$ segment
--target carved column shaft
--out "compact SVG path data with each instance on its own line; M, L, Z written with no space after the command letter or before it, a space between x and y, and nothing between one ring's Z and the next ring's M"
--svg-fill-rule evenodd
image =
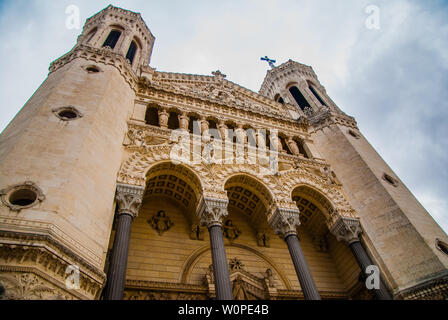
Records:
M228 201L224 200L207 198L203 198L199 210L198 214L202 225L207 226L210 236L210 243L215 280L216 300L232 300L233 298L226 255L223 236L222 225L222 219L227 216L227 209Z
M304 296L306 300L319 300L321 299L316 286L309 269L304 255L299 242L297 235L291 233L285 240L288 246L289 251L301 286Z
M121 300L123 296L127 265L129 245L129 242L133 217L127 214L120 214L118 218L113 248L111 255L108 276L108 281L105 294L105 300Z
M210 239L210 243L212 256L212 261L214 269L215 287L217 300L232 300L233 298L228 267L224 243L222 227L218 225L215 225L209 228Z
M305 298L307 300L320 300L320 296L317 289L306 261L305 257L301 248L296 229L300 225L299 216L299 211L297 210L277 208L275 212L272 216L269 222L273 228L275 233L283 236L288 246L289 251Z
M354 256L357 261L362 273L365 275L366 268L373 264L366 252L360 241L354 241L349 246L352 251ZM380 276L380 289L373 289L376 297L380 300L392 300L392 297L387 289L387 288Z
M133 218L137 216L142 200L144 189L145 188L126 185L117 185L116 198L118 209L118 213L116 230L113 247L110 260L107 283L104 296L106 300L121 300L123 297L126 274L131 228Z
M351 218L345 217L340 217L334 224L331 229L331 233L336 237L338 241L342 241L346 242L352 251L355 258L361 270L361 274L366 277L366 270L368 266L374 265L360 241L359 235L360 235L362 231L361 226L359 220ZM392 297L388 291L386 286L380 276L380 289L374 289L375 296L380 300L392 300Z

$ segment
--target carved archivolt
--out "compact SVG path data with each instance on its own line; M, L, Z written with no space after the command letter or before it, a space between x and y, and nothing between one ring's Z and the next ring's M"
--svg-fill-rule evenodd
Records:
M4 287L5 293L0 296L0 300L73 300L73 297L62 290L49 283L33 273L22 273L16 272L14 273L0 274L0 284Z

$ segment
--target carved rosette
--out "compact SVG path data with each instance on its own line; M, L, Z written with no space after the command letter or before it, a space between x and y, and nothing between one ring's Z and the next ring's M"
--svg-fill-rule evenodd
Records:
M352 242L360 241L359 235L362 231L360 220L346 217L340 217L333 225L329 231L337 238L338 241L344 240L349 246Z
M275 212L272 216L269 222L275 233L282 236L285 240L288 236L297 234L296 228L300 225L299 215L300 213L298 209L293 209L277 208Z
M138 216L138 212L142 203L142 200L144 192L144 188L139 186L135 186L122 184L118 184L116 192L116 199L118 207L118 215L125 214L131 215L134 218Z
M207 228L211 228L213 226L217 225L222 227L223 220L228 214L227 205L228 207L228 200L208 198L203 198L199 207L198 215L202 226L207 226Z

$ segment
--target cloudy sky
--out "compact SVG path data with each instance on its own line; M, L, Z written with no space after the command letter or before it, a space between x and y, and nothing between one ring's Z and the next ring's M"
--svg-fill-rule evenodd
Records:
M362 132L442 227L448 232L448 143L445 136L448 129L448 1L426 0L417 1L395 0L376 1L352 0L289 0L205 1L116 0L112 4L141 13L156 39L151 65L161 71L206 74L218 69L227 75L228 79L257 92L269 67L259 60L266 55L277 59L278 64L290 59L312 66L330 95L343 111L356 118ZM66 6L75 5L80 9L80 26L88 18L108 5L110 1L96 0L61 1L51 0L0 0L0 102L0 130L1 132L47 76L49 63L72 49L80 30L66 28ZM379 25L374 23L372 11L366 10L372 5L379 9Z

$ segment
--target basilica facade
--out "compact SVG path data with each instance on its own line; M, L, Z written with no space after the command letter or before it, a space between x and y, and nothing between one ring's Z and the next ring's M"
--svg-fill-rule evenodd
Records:
M51 64L48 77L0 136L0 299L44 299L221 300L418 299L446 299L448 295L448 237L359 131L355 119L342 111L330 98L311 67L290 60L269 70L258 94L230 81L222 71L201 75L157 71L150 63L155 38L138 13L110 6L87 20L74 48Z

